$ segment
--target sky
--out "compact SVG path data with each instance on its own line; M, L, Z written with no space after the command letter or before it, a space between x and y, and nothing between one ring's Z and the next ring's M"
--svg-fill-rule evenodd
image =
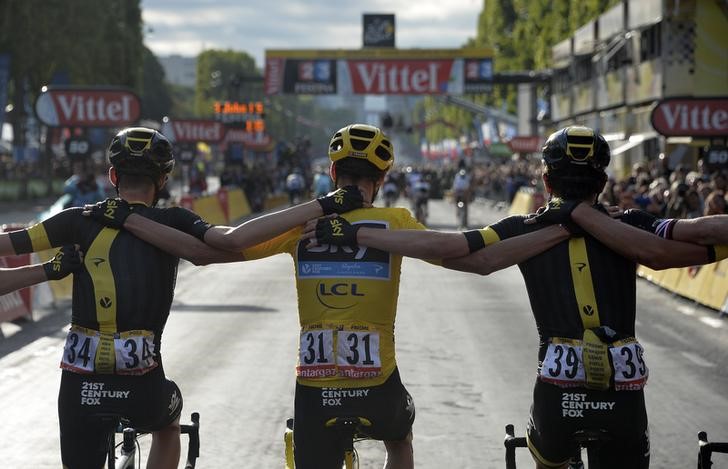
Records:
M206 49L229 49L246 52L255 58L257 68L263 68L266 49L357 49L362 47L362 13L394 13L396 26L396 48L459 48L470 38L476 36L477 18L483 6L483 0L271 0L264 1L244 0L142 0L142 15L145 26L145 43L158 57L174 54L191 57Z

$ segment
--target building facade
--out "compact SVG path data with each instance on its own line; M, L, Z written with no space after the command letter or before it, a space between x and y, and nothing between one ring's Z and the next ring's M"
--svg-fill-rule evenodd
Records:
M659 153L665 153L673 167L679 163L693 165L709 145L725 145L728 137L728 109L718 109L713 117L717 135L708 137L702 132L694 132L699 135L662 135L653 127L651 116L654 108L667 98L715 98L721 107L728 102L728 2L721 0L625 0L580 28L571 36L552 47L553 76L551 98L551 119L554 128L575 124L586 125L600 130L611 144L613 158L613 171L621 176L627 174L634 163L656 158Z

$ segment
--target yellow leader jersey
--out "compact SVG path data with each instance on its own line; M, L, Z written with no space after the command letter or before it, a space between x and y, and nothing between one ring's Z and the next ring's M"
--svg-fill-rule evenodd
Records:
M382 384L396 368L394 332L402 257L381 250L359 246L353 247L324 245L306 249L307 241L300 241L301 227L243 251L246 259L258 259L281 253L289 253L294 259L300 329L298 363L296 369L298 382L304 385L318 387L368 387ZM426 229L404 208L364 208L347 213L342 216L353 224L382 229Z

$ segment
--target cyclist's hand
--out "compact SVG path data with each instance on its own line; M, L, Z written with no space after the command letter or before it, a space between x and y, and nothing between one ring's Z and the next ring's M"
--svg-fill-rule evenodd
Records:
M620 207L619 206L607 205L603 205L604 208L609 216L613 218L619 218L624 214L624 210Z
M345 213L346 212L367 206L371 206L371 204L365 204L362 194L357 186L351 185L336 190L325 196L317 198L317 200L321 206L324 215Z
M120 199L114 199L110 198L92 205L85 205L83 214L92 218L96 221L108 227L121 230L127 217L132 213L132 209L126 200Z
M566 200L555 197L553 197L545 207L540 207L536 214L526 219L523 223L530 224L540 223L543 224L559 224L566 225L571 222L571 213L582 201L572 200Z
M357 233L362 225L351 225L344 217L332 216L309 221L304 229L302 239L310 239L308 247L327 244L342 246L355 246L357 243Z
M48 280L59 280L81 269L83 264L82 254L77 245L68 245L61 248L52 259L43 264L44 271Z
M628 224L649 232L655 233L659 224L662 220L646 211L637 209L628 209L620 216L621 220Z

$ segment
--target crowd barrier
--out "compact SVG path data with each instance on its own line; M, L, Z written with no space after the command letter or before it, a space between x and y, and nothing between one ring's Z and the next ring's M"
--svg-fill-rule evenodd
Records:
M656 271L640 265L638 269L639 276L669 291L708 307L718 310L723 314L728 314L728 259L708 265L668 269ZM533 213L544 201L543 196L530 187L520 189L514 198L508 214Z
M542 193L537 191L532 187L521 187L517 192L512 201L509 211L509 215L520 214L527 214L534 213L539 207L543 205L545 199Z
M180 198L179 204L193 211L210 223L223 225L234 224L242 218L252 213L249 203L245 194L242 190L221 188L216 194L197 197L185 196ZM29 287L0 297L0 322L13 320L24 317L32 318L35 293L35 287ZM13 267L49 261L59 249L52 249L28 255L0 257L0 267ZM43 301L57 302L70 299L72 294L72 277L70 276L58 281L47 282L51 292L50 298ZM268 198L265 203L266 210L280 207L288 202L288 195L275 195ZM62 209L62 204L56 204L42 214L39 220L51 216ZM5 225L0 227L0 231L11 231L25 228L27 225ZM36 305L45 306L36 301Z

